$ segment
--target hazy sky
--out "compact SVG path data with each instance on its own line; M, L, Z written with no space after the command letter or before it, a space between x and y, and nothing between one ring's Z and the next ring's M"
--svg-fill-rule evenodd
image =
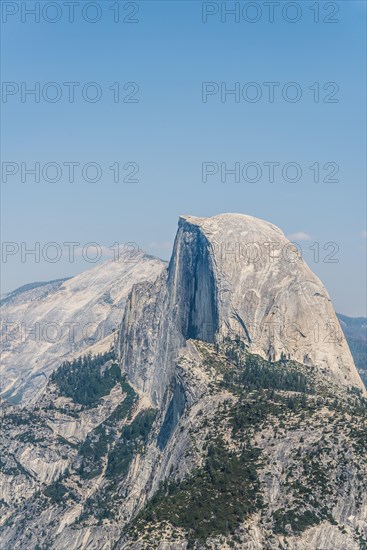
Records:
M168 259L180 213L208 216L223 212L242 212L269 220L300 242L306 260L328 288L337 311L352 315L366 315L365 148L365 2L279 2L271 7L265 2L226 2L225 7L239 10L234 16L221 11L221 2L178 1L104 2L57 3L40 1L39 22L23 8L34 9L36 2L3 2L2 25L2 236L7 254L2 253L3 293L28 282L68 276L94 265L83 258L86 243L95 242L104 247L131 241L151 253ZM76 261L71 263L65 242L76 242ZM40 258L20 253L40 245ZM27 169L33 168L39 162L39 182ZM48 262L56 252L61 250L60 261ZM237 169L237 174L226 174L224 169ZM70 22L70 9L74 8L74 22ZM25 93L33 88L37 95ZM269 177L274 167L274 181Z

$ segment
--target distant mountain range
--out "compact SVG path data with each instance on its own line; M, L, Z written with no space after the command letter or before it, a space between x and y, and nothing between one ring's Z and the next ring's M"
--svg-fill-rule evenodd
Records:
M337 314L341 327L345 335L353 357L355 364L367 389L367 318L363 317L354 318L341 314Z

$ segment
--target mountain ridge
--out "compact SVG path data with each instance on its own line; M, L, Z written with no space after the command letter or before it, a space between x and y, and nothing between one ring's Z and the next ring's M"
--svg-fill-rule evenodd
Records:
M3 498L1 532L4 545L19 550L149 550L228 549L265 550L365 550L367 546L366 442L367 418L367 395L342 332L328 342L318 338L306 343L306 322L337 321L327 291L299 258L290 266L281 251L291 245L279 229L250 217L226 215L209 220L180 218L170 265L154 264L156 275L131 285L125 296L118 329L96 344L82 348L82 355L64 356L50 376L43 391L22 406L10 405L3 410L2 471ZM244 261L243 250L254 244L272 243L282 256L261 255L259 262ZM297 322L295 343L284 333L254 330L269 322L279 328Z
M2 374L2 396L20 402L24 402L34 399L47 381L47 376L65 358L80 354L89 347L94 345L117 329L124 308L126 296L134 282L152 279L165 267L166 263L140 251L134 251L134 258L122 257L119 261L109 260L73 277L35 285L24 285L32 288L14 291L1 303L1 316Z

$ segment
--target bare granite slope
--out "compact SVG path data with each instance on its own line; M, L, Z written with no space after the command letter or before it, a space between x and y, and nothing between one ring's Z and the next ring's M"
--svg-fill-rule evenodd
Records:
M13 293L1 302L1 358L2 364L1 373L2 397L13 402L26 402L36 398L37 394L46 384L48 375L64 360L82 354L87 349L110 335L119 325L127 296L133 284L143 280L154 280L165 266L164 262L139 251L131 257L121 256L119 261L108 261L67 280L52 282Z
M211 218L181 217L171 260L167 272L163 272L155 282L135 285L129 297L120 331L118 347L123 368L136 385L149 394L155 404L160 402L173 375L178 350L189 337L210 342L218 342L227 335L237 334L247 342L249 350L271 360L276 360L284 356L325 371L332 381L344 386L355 386L365 391L326 289L306 264L295 247L277 227L263 220L240 214L222 214Z

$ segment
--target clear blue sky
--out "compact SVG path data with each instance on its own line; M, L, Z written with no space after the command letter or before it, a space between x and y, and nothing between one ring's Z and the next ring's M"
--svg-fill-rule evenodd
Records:
M261 19L252 24L242 18L237 24L230 15L224 24L217 13L203 23L201 1L139 1L139 14L128 16L135 8L121 1L121 17L137 18L139 23L113 23L112 1L100 1L101 20L93 24L82 19L80 6L75 9L75 23L69 23L65 6L59 22L34 22L29 15L23 24L20 11L2 24L2 81L31 86L57 82L62 88L62 100L53 103L28 97L22 104L20 92L9 96L2 106L2 161L28 165L71 162L100 164L103 175L98 183L83 181L79 167L74 184L67 181L66 166L60 181L34 183L30 175L22 184L19 173L2 182L2 240L26 244L31 248L35 243L96 242L104 246L132 241L153 254L168 258L180 213L208 216L223 212L242 212L269 220L289 235L304 233L301 243L305 258L327 287L337 310L349 315L365 315L366 239L365 184L366 180L365 135L365 1L338 1L339 13L334 17L324 1L319 3L321 23L314 23L313 1L296 2L302 9L302 18L292 25L276 10L274 23L269 23L267 9L260 1ZM302 180L291 184L280 177L270 184L265 173L259 182L221 182L217 174L202 182L202 162L233 163L296 162L302 167ZM71 275L92 266L80 256L72 265L64 248L60 262L51 263L29 257L22 263L19 253L3 264L3 293L28 282ZM225 82L228 88L258 82L264 95L256 104L241 99L237 104L230 95L223 103L219 93L202 102L202 82ZM139 164L139 183L113 183L111 164L133 162ZM138 82L138 103L114 103L110 86L115 83ZM315 183L309 166L319 161L323 178L323 164L333 161L339 165L339 183ZM97 82L103 93L101 100L91 104L81 97L80 89L88 82ZM280 91L287 82L296 82L302 91L302 99L294 104L283 99ZM324 243L338 243L337 263L324 263ZM323 97L333 89L322 90L326 82L338 83L337 103L323 103ZM265 82L279 82L274 103L267 102ZM74 103L68 102L65 82L79 82ZM321 262L315 263L309 245L320 242ZM321 102L315 104L310 86L319 81ZM338 23L322 23L325 17L340 19ZM45 18L54 18L51 7ZM287 14L291 19L296 15L291 9ZM255 12L250 10L247 18L254 18ZM94 18L93 7L86 16Z

